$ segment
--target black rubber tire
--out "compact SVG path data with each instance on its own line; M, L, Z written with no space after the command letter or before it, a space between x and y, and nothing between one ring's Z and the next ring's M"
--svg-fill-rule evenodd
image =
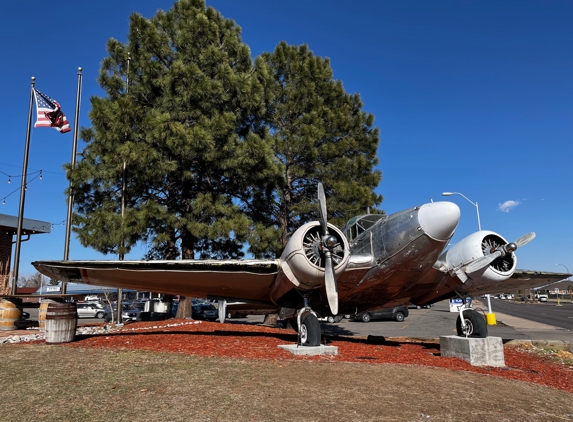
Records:
M333 316L328 316L327 318L327 322L330 323L334 323L335 321L335 317Z
M403 322L405 318L404 312L398 311L394 316L395 321L399 322Z
M105 313L102 311L100 311L96 313L96 318L100 319L104 317Z
M363 313L360 318L362 322L367 323L371 321L371 315L368 313Z
M485 318L481 314L474 310L471 309L463 311L464 317L466 324L469 324L469 328L468 337L477 338L486 338L488 333L487 330L487 326ZM462 329L461 319L459 314L456 321L456 328L458 336L466 337L466 336Z
M311 313L307 313L302 316L301 321L301 326L299 331L300 345L305 346L312 347L320 345L321 335L321 331L320 324L317 317Z

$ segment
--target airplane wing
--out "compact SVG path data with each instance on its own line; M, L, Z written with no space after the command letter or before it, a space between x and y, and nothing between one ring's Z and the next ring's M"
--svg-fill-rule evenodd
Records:
M546 286L566 279L571 274L528 270L523 270L517 269L509 279L498 283L487 285L475 285L466 288L468 294L473 295L507 293L519 290L524 290Z
M280 260L177 260L175 261L37 261L32 263L39 272L51 278L64 281L119 288L127 288L142 291L198 297L217 297L272 304L270 300L270 287L279 271Z

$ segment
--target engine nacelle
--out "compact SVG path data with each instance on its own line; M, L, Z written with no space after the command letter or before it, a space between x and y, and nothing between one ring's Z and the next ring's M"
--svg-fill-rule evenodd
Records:
M482 230L474 233L468 236L443 253L438 262L446 267L442 269L450 271L461 269L469 263L494 251L498 247L510 243L500 235L491 231ZM512 252L498 258L485 267L468 275L474 285L497 283L504 281L511 277L515 270L517 265L517 256Z
M322 229L319 221L314 221L301 226L291 237L281 257L281 272L275 281L271 294L271 299L275 301L292 288L305 291L317 289L324 285L325 275L325 256L322 250ZM328 224L329 234L337 238L337 244L333 249L332 255L335 275L338 276L347 266L350 256L348 241L341 231L333 225Z

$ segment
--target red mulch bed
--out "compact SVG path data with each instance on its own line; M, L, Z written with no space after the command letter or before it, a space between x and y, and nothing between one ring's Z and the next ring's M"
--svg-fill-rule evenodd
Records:
M283 344L294 344L297 339L296 333L290 330L243 324L202 322L198 323L186 320L170 320L158 322L138 322L127 325L120 331L105 335L79 336L73 343L65 343L70 347L83 347L109 349L163 351L208 357L221 357L243 359L272 360L298 360L332 362L357 362L371 364L414 364L482 374L535 383L559 389L573 393L573 368L541 356L526 351L509 348L505 349L505 368L487 367L476 367L461 359L440 356L439 344L427 343L389 342L381 344L369 344L366 339L346 338L331 338L328 344L338 347L338 356L296 356L276 346Z

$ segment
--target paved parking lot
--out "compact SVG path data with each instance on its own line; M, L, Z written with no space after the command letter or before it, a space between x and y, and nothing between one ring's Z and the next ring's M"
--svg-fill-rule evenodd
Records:
M458 313L450 312L448 301L435 304L431 309L410 309L410 314L403 322L389 321L376 321L365 323L344 319L339 323L322 323L323 329L326 334L356 336L382 336L387 338L402 337L417 339L437 339L441 336L456 335L455 323ZM566 341L573 345L573 332L568 330L496 312L494 307L494 311L498 324L493 326L488 326L489 336L501 337L504 341L515 340L531 340ZM265 319L261 316L250 316L245 319L233 319L229 322L240 323L260 323ZM480 311L487 312L487 305L479 301L474 301L474 309Z
M409 316L402 322L390 321L373 321L368 323L356 322L345 319L338 323L322 323L324 334L352 336L382 336L387 338L398 337L407 337L417 339L439 339L439 337L456 334L455 324L458 313L450 312L448 302L444 301L436 304L431 309L419 309L411 308ZM568 330L527 320L496 312L494 308L498 324L494 326L488 326L489 335L500 337L505 341L512 340L554 340L567 341L573 344L573 332ZM226 320L230 323L240 323L261 324L265 317L256 315L245 318L239 318ZM101 319L82 318L78 320L78 324L95 323L102 323ZM487 305L478 301L474 301L474 309L487 312ZM29 309L32 319L37 319L37 309Z

